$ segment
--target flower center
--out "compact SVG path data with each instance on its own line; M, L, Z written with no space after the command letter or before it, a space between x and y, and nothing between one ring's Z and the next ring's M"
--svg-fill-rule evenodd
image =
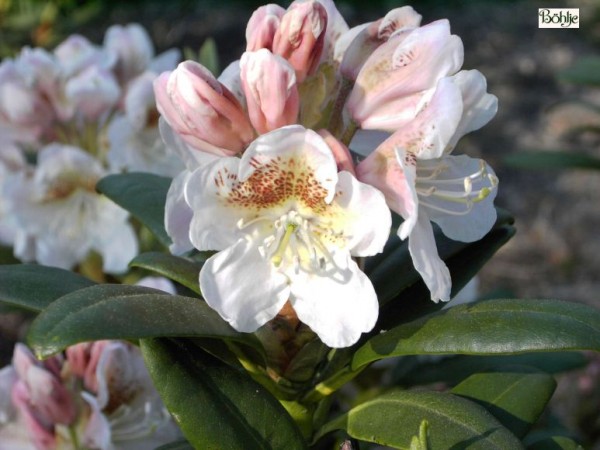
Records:
M455 178L439 179L440 175L449 170L448 166L441 162L431 160L427 161L419 161L417 168L416 189L420 204L427 207L446 213L454 215L466 215L472 210L474 204L483 200L491 194L498 184L498 178L493 174L488 172L486 164L482 159L479 163L479 169L468 176ZM454 204L454 208L443 208L435 199ZM462 204L462 208L455 207Z
M301 270L313 273L323 273L329 263L334 264L332 255L324 242L333 240L329 238L338 238L342 236L334 236L321 219L317 218L306 219L295 210L291 210L274 221L269 216L261 216L245 223L241 220L237 225L241 229L258 222L269 221L271 226L262 228L262 232L259 231L259 252L277 268L292 265L297 273Z

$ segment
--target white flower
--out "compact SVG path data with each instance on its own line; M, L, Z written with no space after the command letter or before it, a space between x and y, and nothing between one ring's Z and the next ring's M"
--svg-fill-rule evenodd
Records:
M471 242L481 239L492 227L496 219L496 213L493 205L498 181L492 169L484 161L463 155L455 156L450 154L458 140L465 134L483 126L493 117L497 109L497 98L486 92L486 82L482 74L476 71L463 71L454 76L441 79L431 97L424 97L425 102L414 120L388 138L356 168L359 179L380 189L384 194L390 208L405 218L397 232L402 239L409 237L409 249L416 269L429 289L433 301L448 301L450 297L451 281L448 269L437 253L431 221L435 222L446 236L456 241Z
M358 181L348 172L337 173L336 163L329 147L317 133L293 124L263 135L251 144L241 158L222 158L191 173L185 187L185 198L194 213L189 233L191 241L198 250L221 250L206 262L200 274L201 289L208 304L239 331L252 332L274 317L289 299L300 320L312 328L326 344L332 347L343 347L355 343L363 332L369 331L374 325L378 314L378 301L370 281L351 257L371 256L381 251L388 237L391 224L390 213L380 192Z
M126 270L129 262L137 253L137 240L132 228L128 223L128 213L95 191L95 184L105 173L98 161L78 148L52 144L39 151L37 167L31 177L23 174L11 184L8 194L9 210L23 231L35 238L35 258L42 264L70 268L85 258L92 249L103 256L103 267L106 272L117 273ZM16 247L17 257L25 258Z

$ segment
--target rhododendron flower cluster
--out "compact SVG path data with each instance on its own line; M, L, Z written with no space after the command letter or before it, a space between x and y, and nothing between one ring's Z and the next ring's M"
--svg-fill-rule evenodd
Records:
M486 91L485 77L476 70L460 70L464 59L461 39L451 34L447 19L421 25L421 16L408 6L393 10L380 20L349 29L331 0L296 0L287 10L274 4L261 7L253 13L246 30L247 50L218 77L195 61L183 61L175 70L162 73L154 83L163 139L186 162L186 169L174 179L167 197L165 225L173 241L171 251L181 253L193 249L219 251L206 262L200 274L200 285L206 301L238 331L253 332L290 304L296 316L332 348L351 345L374 326L379 309L371 282L360 269L362 258L381 252L391 228L390 209L404 220L396 233L408 243L413 262L436 302L450 300L450 273L436 251L432 221L450 238L471 243L488 233L497 218L493 204L497 183L493 170L483 161L451 153L462 136L485 125L495 115L498 100ZM368 144L362 156L352 153L354 137ZM375 130L387 138L374 140L368 135Z
M36 359L25 345L19 343L15 348L12 365L0 370L0 450L45 450L90 448L102 450L123 449L140 450L171 442L179 436L179 432L169 415L152 384L138 349L129 344L115 341L97 341L93 343L78 344L68 348L64 356L58 355L41 362Z
M159 72L176 66L180 53L173 49L156 57L149 36L139 24L126 25L108 28L102 47L95 45L81 35L72 35L50 52L40 48L25 48L13 59L4 59L0 65L0 222L0 243L14 247L15 255L22 260L69 268L81 262L93 251L103 256L103 271L114 273L124 272L129 261L137 254L138 243L134 231L128 222L128 214L95 191L95 183L106 174L124 171L147 171L172 176L184 167L176 156L168 152L159 135L152 83Z

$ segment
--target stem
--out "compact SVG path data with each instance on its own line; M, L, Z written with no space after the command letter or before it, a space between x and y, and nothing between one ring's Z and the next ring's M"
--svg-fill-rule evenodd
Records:
M354 135L358 129L358 125L353 121L351 120L349 125L348 126L344 131L342 134L341 139L340 139L342 143L348 147Z
M69 433L69 437L73 445L74 450L83 450L81 446L80 445L77 434L73 426L69 426L68 429Z
M353 81L343 77L341 86L332 109L329 124L327 128L335 137L339 137L344 127L343 120L343 113L346 100L351 91L355 81Z
M325 381L319 383L310 391L306 394L302 400L302 403L318 402L330 395L346 383L354 378L364 370L368 365L364 365L356 370L352 370L349 366L344 367L343 369Z

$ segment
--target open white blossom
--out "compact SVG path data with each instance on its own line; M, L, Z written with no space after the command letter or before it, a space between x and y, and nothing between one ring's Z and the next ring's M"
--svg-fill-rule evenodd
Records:
M24 173L11 184L8 194L8 213L12 215L23 232L35 238L35 259L43 264L66 268L70 268L85 258L92 249L103 257L103 269L111 274L125 271L129 262L137 253L137 240L132 227L128 222L128 213L94 190L96 183L105 173L99 162L90 155L75 147L52 144L39 151L37 167L31 176ZM26 259L28 255L18 253L20 248L14 248L18 257Z
M208 304L239 331L252 332L274 317L289 300L300 320L317 333L323 342L332 347L343 347L355 343L362 333L368 331L374 326L378 313L378 303L372 284L351 257L372 256L381 251L389 235L391 216L382 194L374 188L359 182L348 172L338 172L332 151L317 133L292 124L261 136L247 148L241 159L233 157L222 158L193 172L185 184L185 198L193 212L189 239L198 250L220 250L206 262L200 274L201 289Z

